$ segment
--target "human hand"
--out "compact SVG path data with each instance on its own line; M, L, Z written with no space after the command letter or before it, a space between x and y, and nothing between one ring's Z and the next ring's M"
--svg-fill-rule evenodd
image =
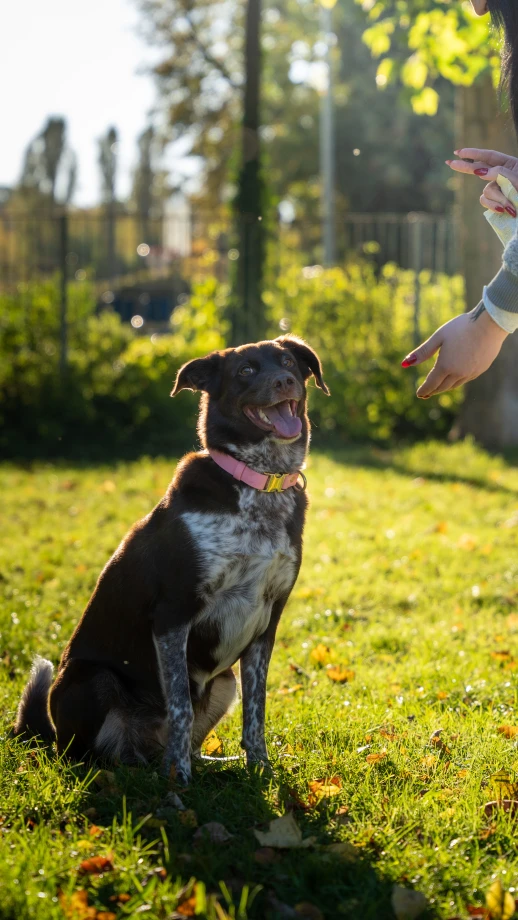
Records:
M490 367L497 356L508 333L498 326L485 310L481 312L477 308L469 313L461 314L442 326L425 342L407 356L402 363L403 367L417 366L427 360L439 351L436 363L424 382L417 390L417 396L424 399L457 387L479 376Z
M454 170L462 173L475 175L488 182L483 191L480 201L484 208L500 213L506 212L516 219L517 211L513 204L505 197L496 180L499 175L508 179L518 191L518 159L496 151L477 148L463 148L454 152L459 159L447 160L446 163ZM474 161L468 163L465 158Z

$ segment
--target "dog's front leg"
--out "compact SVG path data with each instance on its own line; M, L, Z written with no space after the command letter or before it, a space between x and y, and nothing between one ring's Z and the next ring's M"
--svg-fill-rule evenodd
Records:
M188 628L184 626L154 637L167 712L168 724L167 737L163 760L163 771L168 777L173 766L175 770L177 782L187 786L191 778L191 739L194 716L190 693L186 651L188 634Z
M287 599L286 597L274 604L268 628L261 636L250 644L241 657L240 665L243 706L243 729L241 745L245 749L248 764L259 763L268 763L268 755L265 739L265 721L266 687L269 664L275 640L276 629Z

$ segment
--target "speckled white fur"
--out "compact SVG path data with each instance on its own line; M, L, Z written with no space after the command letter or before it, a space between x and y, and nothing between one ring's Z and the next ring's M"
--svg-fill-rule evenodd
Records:
M287 524L294 510L295 496L290 489L285 493L266 494L245 486L235 486L239 491L239 514L190 512L183 515L195 547L201 570L199 592L204 600L204 606L196 618L195 625L206 623L216 624L221 640L215 651L217 665L213 673L192 675L201 685L234 663L249 644L267 629L274 601L289 592L296 577L296 553L287 534Z

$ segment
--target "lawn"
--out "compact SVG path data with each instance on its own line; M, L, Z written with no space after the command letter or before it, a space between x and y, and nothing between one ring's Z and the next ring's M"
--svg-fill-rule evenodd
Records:
M8 739L8 730L35 651L57 661L107 558L133 521L147 513L163 492L175 466L170 460L149 460L98 467L36 465L0 467L2 541L0 548L0 692L4 708L0 742L0 917L107 920L143 914L147 917L268 918L391 920L394 885L421 892L428 906L422 917L468 918L498 879L513 896L518 880L515 825L502 800L518 798L513 772L518 770L518 470L468 444L430 444L391 452L353 451L324 456L314 452L307 472L311 497L302 571L281 624L270 672L267 731L273 774L248 773L242 761L204 766L186 791L169 786L155 767L98 770L57 761L54 752ZM253 833L289 810L310 846L285 850L262 845ZM239 754L240 708L219 727L210 749L228 755ZM210 821L224 825L224 831L199 830ZM491 917L511 915L493 904Z

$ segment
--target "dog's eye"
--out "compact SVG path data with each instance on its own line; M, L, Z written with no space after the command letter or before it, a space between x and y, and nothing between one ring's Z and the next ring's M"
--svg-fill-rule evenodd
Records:
M294 360L290 357L288 355L284 355L282 358L282 363L284 367L293 367L294 365Z
M241 367L239 371L239 375L244 376L249 376L254 373L254 370L251 365L247 364Z

